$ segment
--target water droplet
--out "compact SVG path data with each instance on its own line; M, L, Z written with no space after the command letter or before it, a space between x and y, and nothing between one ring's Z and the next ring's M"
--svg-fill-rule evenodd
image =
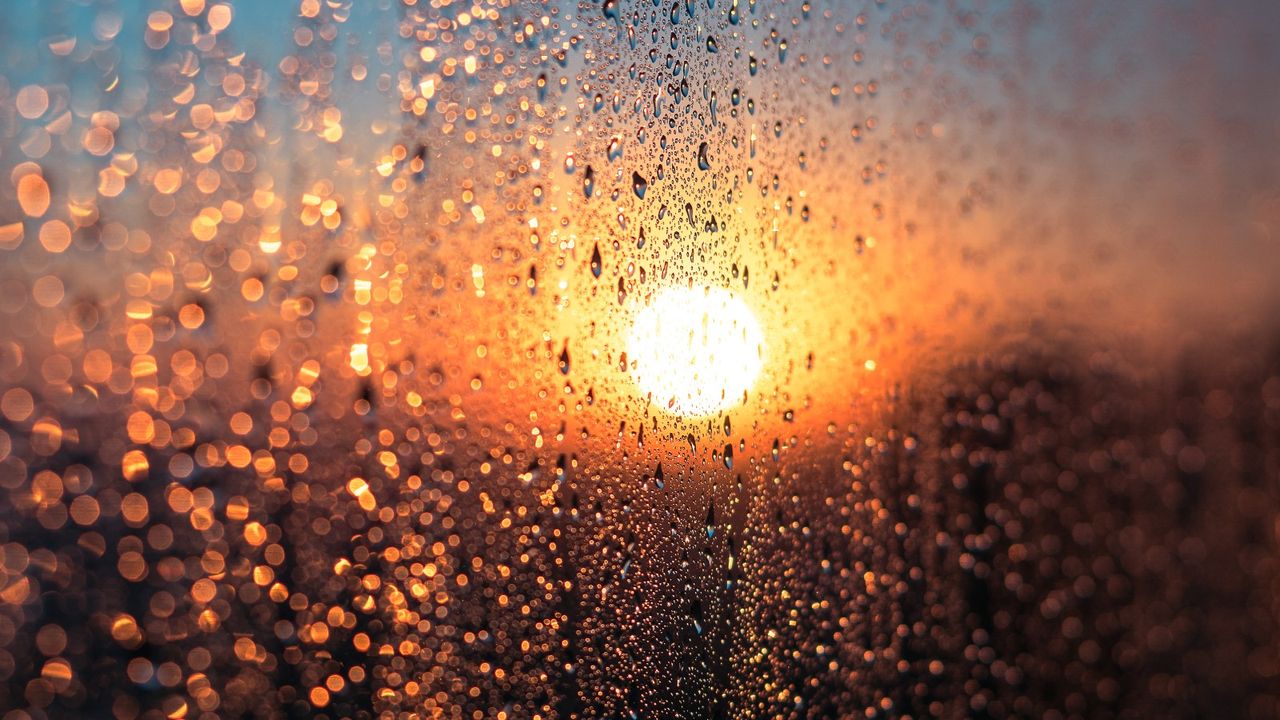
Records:
M637 172L633 172L632 177L632 187L635 194L639 199L643 199L648 187L647 181Z
M567 343L567 339L563 345L562 350L558 359L558 368L562 374L567 375L569 374L571 365L569 352Z

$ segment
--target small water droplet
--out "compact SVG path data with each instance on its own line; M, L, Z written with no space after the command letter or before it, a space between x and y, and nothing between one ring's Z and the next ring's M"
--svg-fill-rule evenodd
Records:
M566 339L558 359L558 367L561 373L565 375L568 375L570 371L570 357Z

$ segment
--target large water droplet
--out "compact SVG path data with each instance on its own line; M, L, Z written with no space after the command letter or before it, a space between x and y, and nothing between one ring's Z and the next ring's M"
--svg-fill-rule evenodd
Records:
M638 198L643 199L648 187L647 181L637 172L633 172L632 177L632 187L635 194Z

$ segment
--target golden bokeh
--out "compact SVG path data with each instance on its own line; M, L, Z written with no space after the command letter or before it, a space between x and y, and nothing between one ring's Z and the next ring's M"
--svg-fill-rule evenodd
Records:
M1280 193L1274 154L1280 103L1262 90L1280 68L1280 11L1258 0L1223 9L1143 0L1120 4L762 0L161 0L139 3L50 0L5 5L0 49L0 720L286 718L398 719L1097 717L1279 717L1280 363L1275 341Z

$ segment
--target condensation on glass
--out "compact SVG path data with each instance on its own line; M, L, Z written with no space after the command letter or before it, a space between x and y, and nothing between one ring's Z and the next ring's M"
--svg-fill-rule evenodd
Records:
M0 9L0 718L389 718L1280 717L1280 354L1275 323L1280 208L1278 7L1270 3L836 2L780 0L280 0L51 0Z

